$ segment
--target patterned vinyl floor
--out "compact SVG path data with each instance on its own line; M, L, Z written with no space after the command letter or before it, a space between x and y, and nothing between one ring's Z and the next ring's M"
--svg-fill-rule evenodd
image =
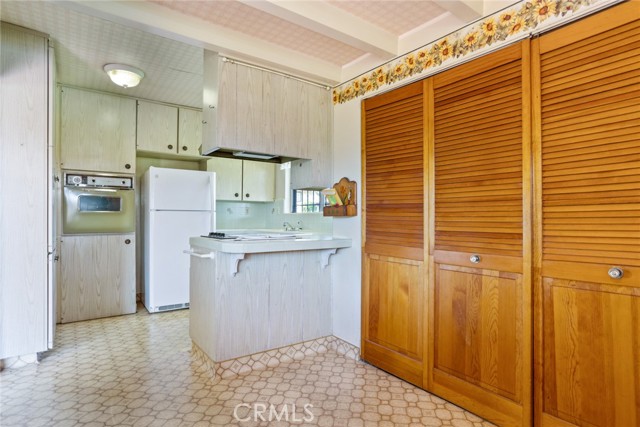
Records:
M184 310L150 315L141 307L135 315L58 325L55 349L44 354L39 364L0 372L0 427L25 426L279 426L302 425L337 426L430 426L483 427L491 424L451 404L367 364L348 359L331 352L239 377L214 381L192 355L188 329L188 311Z

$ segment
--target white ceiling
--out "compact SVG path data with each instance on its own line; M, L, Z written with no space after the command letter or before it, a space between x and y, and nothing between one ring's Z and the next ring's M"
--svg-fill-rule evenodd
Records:
M0 19L49 34L55 48L58 82L71 85L177 104L200 107L202 95L202 48L215 50L234 58L258 64L331 85L347 80L395 57L412 50L514 2L510 0L392 0L380 1L358 0L228 0L65 1L31 1L1 0L0 5ZM102 69L105 64L114 62L132 65L144 70L146 77L138 87L125 90L112 85Z

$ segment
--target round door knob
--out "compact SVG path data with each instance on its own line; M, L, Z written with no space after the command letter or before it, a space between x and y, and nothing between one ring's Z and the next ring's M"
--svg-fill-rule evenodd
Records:
M471 262L476 264L480 262L481 258L479 255L473 255L469 258L470 262Z
M131 167L131 165L129 164L125 164L125 168L128 169L132 168Z
M621 268L617 267L613 267L608 270L608 274L610 278L615 279L619 279L623 277L624 273L624 272Z
M239 193L234 193L235 198L236 197L239 197Z
M126 239L125 241L125 245L126 243L127 245L131 243L131 240L130 239Z
M173 145L169 144L168 147L168 149L173 149Z
M187 146L182 146L182 150L185 151L187 151Z
M247 193L246 192L245 197L249 198L251 196L249 195L251 194Z

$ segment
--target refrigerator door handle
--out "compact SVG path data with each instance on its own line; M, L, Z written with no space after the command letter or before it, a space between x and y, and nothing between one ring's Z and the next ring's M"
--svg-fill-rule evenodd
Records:
M194 252L196 251L188 250L183 250L183 253L199 258L211 259L215 259L215 252L203 253L205 254Z

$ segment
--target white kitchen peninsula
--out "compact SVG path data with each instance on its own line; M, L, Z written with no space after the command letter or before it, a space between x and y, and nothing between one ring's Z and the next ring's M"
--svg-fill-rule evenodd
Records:
M292 239L238 240L218 240L202 237L191 237L190 304L190 336L196 348L215 364L332 335L331 304L331 266L330 257L340 249L351 246L351 239L311 234Z

